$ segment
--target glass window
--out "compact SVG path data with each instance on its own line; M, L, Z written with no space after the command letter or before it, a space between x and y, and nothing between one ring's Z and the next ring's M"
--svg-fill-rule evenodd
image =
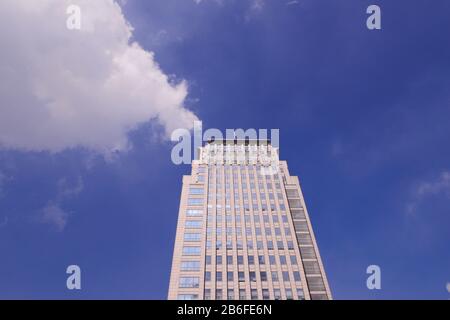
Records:
M261 272L260 273L261 281L267 281L267 272L263 271Z
M254 265L255 259L254 261L254 256L248 256L248 264L250 265Z
M238 272L238 281L240 282L244 282L245 280L245 276L244 272Z
M182 261L181 264L181 271L199 271L200 269L200 262L198 261Z
M271 255L270 254L269 259L270 265L276 265L276 260L275 256Z
M285 265L287 264L286 259L287 258L283 255L281 255L279 256L281 265Z
M272 271L271 273L273 283L274 282L278 282L278 273L277 271Z
M199 233L185 233L184 236L184 241L192 242L201 241L201 234Z
M255 282L257 281L256 277L256 273L252 271L250 271L249 274L250 280L251 282Z
M227 281L232 282L234 279L234 273L232 272L227 272Z
M233 256L227 256L227 265L232 265L233 263Z
M292 300L293 298L292 294L292 290L290 289L286 289L286 299L288 300Z
M239 289L239 300L246 300L246 293L245 289Z
M288 271L284 271L282 272L283 280L283 281L288 282L290 278L289 277L289 273Z
M201 228L202 226L202 221L200 220L187 220L185 223L185 227L188 228Z
M223 298L222 293L222 289L216 289L216 300L222 300Z
M205 289L204 292L204 300L211 300L211 289L207 288L209 289Z
M251 289L251 299L253 300L257 300L258 298L258 294L257 289Z
M206 255L205 258L205 264L207 265L211 265L211 256L210 255Z
M205 282L207 282L211 281L211 272L207 271L205 273Z
M264 256L260 255L259 257L258 255L258 260L260 265L264 265L265 264L265 260Z
M189 194L192 195L202 195L204 193L204 189L203 188L195 187L190 187L189 190Z
M220 272L216 272L216 280L217 282L221 282L222 280L222 272L218 271Z
M305 300L304 292L302 288L297 288L297 294L298 300Z
M179 286L181 288L198 288L199 286L199 278L197 277L180 277Z
M293 272L294 279L296 282L300 282L301 281L300 272L296 271Z
M222 265L222 256L218 255L217 257L216 255L216 264L218 265Z
M203 210L195 209L189 209L186 211L186 215L189 216L201 216L203 214Z
M227 296L228 300L234 300L234 290L232 289L228 289L228 293Z
M280 289L274 289L274 299L277 300L281 300L281 293Z
M186 256L193 255L200 255L201 249L200 247L183 247L183 255L188 255Z
M283 241L277 241L277 245L278 249L282 250L283 248L284 250L284 246Z
M188 205L192 205L196 206L199 205L203 205L203 199L201 198L188 198Z
M292 265L297 265L297 260L296 256L290 256L290 260Z
M262 289L263 300L268 300L270 299L269 290L267 289Z
M196 300L198 299L198 295L196 294L179 294L178 296L178 300Z

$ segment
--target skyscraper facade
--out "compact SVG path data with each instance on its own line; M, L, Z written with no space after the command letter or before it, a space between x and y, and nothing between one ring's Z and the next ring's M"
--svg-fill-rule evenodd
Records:
M278 160L278 150L267 141L235 139L210 141L200 148L199 159L193 161L191 175L183 176L183 182L168 296L170 300L213 299L219 300L328 299L332 298L298 178L289 174L287 162Z

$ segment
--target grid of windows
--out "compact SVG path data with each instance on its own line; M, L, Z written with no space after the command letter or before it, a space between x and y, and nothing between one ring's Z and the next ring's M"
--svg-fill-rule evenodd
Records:
M200 256L194 261L181 261L180 271L191 272L201 271L200 275L181 274L179 280L180 288L198 288L200 280L205 282L202 293L204 299L305 299L303 285L307 283L316 288L325 289L321 277L302 279L303 268L311 272L320 272L317 262L306 264L300 260L302 256L316 258L316 256L299 193L297 189L285 187L285 173L266 176L262 175L259 165L212 165L208 167L197 167L196 184L187 186L189 195L187 200L188 208L185 213L183 241L188 245L182 247L182 256ZM196 246L194 242L201 242L205 236L204 247ZM182 294L178 297L187 299L190 294ZM198 183L207 181L204 186ZM203 176L201 182L198 176Z

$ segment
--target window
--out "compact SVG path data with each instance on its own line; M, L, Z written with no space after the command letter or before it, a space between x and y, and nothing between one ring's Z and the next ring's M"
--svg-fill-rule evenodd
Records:
M216 272L216 280L217 282L221 282L222 280L222 272L218 271L220 272Z
M178 296L178 300L196 300L198 299L198 295L196 294L179 294Z
M277 300L281 300L281 293L280 289L274 289L274 299Z
M304 292L302 288L297 288L297 294L298 300L305 300Z
M287 196L290 198L299 198L299 194L296 189L286 189Z
M206 256L205 257L205 264L207 265L211 265L211 257L212 256L208 255Z
M184 241L192 242L201 241L201 234L199 233L186 233L184 236Z
M243 265L243 255L242 257L241 255L237 257L237 260L239 265Z
M276 265L276 260L275 256L271 255L270 254L269 259L270 265Z
M290 256L290 260L292 265L297 265L297 260L296 256Z
M211 273L210 271L206 271L205 274L205 282L207 282L211 281Z
M203 205L203 199L201 198L188 198L188 205L198 206Z
M278 282L278 273L277 271L272 271L271 273L273 283L274 282Z
M285 271L282 272L283 280L283 281L288 282L290 278L289 277L289 272Z
M257 289L251 289L251 299L253 300L257 300L258 298L258 294Z
M234 276L233 272L227 272L227 281L232 282L234 280Z
M289 300L293 300L292 291L291 289L286 289L286 299Z
M216 300L223 300L222 291L222 289L216 289Z
M293 272L294 279L296 282L300 282L301 280L300 272L296 271Z
M317 262L315 261L305 261L304 266L305 269L305 273L309 275L310 274L320 274L320 268Z
M292 208L301 208L302 206L300 200L296 199L288 199L289 206Z
M263 248L263 242L261 241L257 241L257 249L259 250L263 250L264 246Z
M232 265L233 263L233 256L227 256L227 265Z
M262 289L263 300L268 300L270 299L269 290L267 289Z
M255 259L254 261L254 256L248 256L248 264L250 265L254 265Z
M202 188L194 187L190 187L189 190L189 194L192 195L202 195L204 193L204 189Z
M202 224L202 221L200 220L187 220L185 223L185 227L188 228L201 228Z
M209 289L205 289L204 292L204 300L211 300L211 289L207 288Z
M199 271L200 267L200 262L198 261L182 261L181 264L181 271Z
M265 261L264 256L260 255L259 257L258 255L258 260L260 265L264 265L265 263Z
M278 249L282 250L283 248L284 250L284 246L283 241L277 241L277 245Z
M246 293L245 289L239 289L239 300L246 300Z
M238 281L240 282L244 282L245 280L245 276L244 272L238 272Z
M323 281L321 277L307 277L307 280L309 288L312 291L325 291L325 286Z
M199 286L199 278L197 277L180 277L179 287L182 288L198 288Z
M194 255L200 255L201 250L200 247L183 247L183 255L187 256Z
M250 280L251 282L255 282L257 281L256 277L256 273L252 271L250 272L249 273Z
M216 256L216 264L218 265L222 265L222 256L218 255L220 256Z
M281 265L285 265L287 264L286 259L287 258L283 255L281 255L279 256Z
M228 293L227 296L228 300L234 300L234 290L232 289L228 289Z
M293 241L288 241L287 244L288 244L288 248L289 250L293 250L294 248L294 246Z
M186 212L186 216L201 216L203 214L203 210L193 209L188 209Z
M260 273L261 281L267 281L267 272L264 272L264 271Z

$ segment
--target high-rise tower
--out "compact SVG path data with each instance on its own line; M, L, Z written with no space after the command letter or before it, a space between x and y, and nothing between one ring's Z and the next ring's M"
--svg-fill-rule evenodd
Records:
M278 150L267 141L236 139L207 142L200 150L199 160L193 160L191 175L184 176L173 257L168 299L212 299L227 300L266 299L332 299L298 178L289 174L286 161L278 161Z

